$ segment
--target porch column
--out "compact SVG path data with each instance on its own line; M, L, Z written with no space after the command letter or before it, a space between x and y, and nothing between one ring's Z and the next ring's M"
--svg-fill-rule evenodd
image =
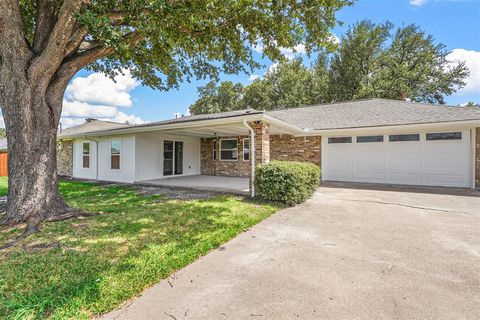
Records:
M475 137L475 173L474 171L475 177L475 188L480 191L480 127L476 128Z
M253 150L252 154L255 158L255 164L257 165L261 163L268 163L270 160L270 138L269 125L260 121L256 121L254 122L250 122L249 125L254 131L254 146L255 150ZM252 178L250 175L250 190L252 190Z

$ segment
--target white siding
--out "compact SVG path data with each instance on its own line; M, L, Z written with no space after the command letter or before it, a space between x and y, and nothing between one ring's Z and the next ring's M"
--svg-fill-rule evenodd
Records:
M196 137L183 136L177 135L170 135L155 133L140 133L136 135L136 176L135 181L139 181L146 180L163 178L163 144L164 140L175 141L180 141L184 142L183 166L183 176L200 174L200 139Z
M94 179L109 181L131 183L135 181L135 135L101 138L97 138L90 140L75 140L73 147L73 178ZM121 142L120 169L118 170L111 169L111 141L118 138ZM82 167L82 142L91 142L91 147L90 168L87 169ZM96 171L98 167L98 175ZM98 140L98 149L97 148L97 143ZM98 158L97 155L97 149L98 151Z
M96 142L88 140L75 140L73 144L73 177L77 178L86 179L96 179ZM89 168L83 168L83 142L90 142L90 164Z

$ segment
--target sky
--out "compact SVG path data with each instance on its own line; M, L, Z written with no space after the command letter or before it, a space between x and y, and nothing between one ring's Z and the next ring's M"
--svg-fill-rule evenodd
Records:
M448 58L453 61L465 61L471 72L465 88L446 98L447 104L457 105L472 101L480 104L480 0L358 0L354 6L342 8L337 14L337 18L344 23L331 31L339 39L350 25L366 18L378 23L386 21L393 22L397 27L414 23L418 25L427 33L433 35L436 41L444 44L451 53ZM72 81L66 91L61 121L64 128L83 123L85 118L89 117L120 122L142 123L173 118L175 114L188 114L188 108L198 97L197 89L208 81L194 81L182 84L179 89L172 89L166 93L143 86L127 72L114 82L101 74L81 71ZM222 75L221 80L229 80L246 84L263 75L274 63L262 57L260 50L254 54L256 60L262 63L265 67L255 70L252 74ZM284 55L291 57L293 52L284 49ZM299 45L297 52L302 55L303 47Z

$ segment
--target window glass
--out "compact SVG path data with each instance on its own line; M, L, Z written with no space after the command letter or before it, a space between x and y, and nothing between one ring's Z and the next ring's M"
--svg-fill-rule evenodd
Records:
M376 142L383 142L384 140L384 139L383 135L379 135L375 136L358 136L356 139L357 143L361 143Z
M332 137L328 138L328 144L343 143L351 143L352 141L352 137Z
M90 166L90 143L88 142L86 142L82 144L83 155L83 159L82 164L83 168L89 168Z
M243 160L250 160L250 142L249 138L244 138L243 141Z
M400 135L391 135L389 136L389 140L390 142L405 141L419 141L420 137L419 134L402 134Z
M117 139L118 140L112 140L111 143L111 169L119 170L120 168L120 157L121 145L121 141Z
M238 142L237 139L230 139L226 140L221 140L220 143L220 160L237 160L238 158L238 145L237 147Z
M426 136L426 140L461 140L462 138L462 133L460 132L446 132L442 133L427 133Z

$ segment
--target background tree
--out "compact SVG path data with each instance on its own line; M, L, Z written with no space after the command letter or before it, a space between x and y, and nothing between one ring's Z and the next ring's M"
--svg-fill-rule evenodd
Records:
M447 60L447 56L450 52L446 50L444 44L436 44L432 35L427 35L415 25L410 25L397 30L391 44L382 54L378 60L379 67L374 75L374 96L386 98L403 100L407 98L413 101L445 104L444 96L453 94L456 89L465 85L464 79L468 76L468 70L463 63L454 66Z
M127 1L91 0L1 0L0 7L0 101L5 121L9 152L9 190L6 214L2 217L4 225L29 221L27 230L34 232L42 219L57 216L69 210L58 190L56 167L56 135L65 88L74 75L84 67L113 76L126 68L145 85L164 90L177 86L180 81L196 78L217 77L220 72L233 73L250 70L258 65L252 57L252 45L262 42L266 56L274 60L281 58L280 47L291 48L301 43L305 44L307 52L329 44L330 29L336 24L335 13L344 6L352 4L351 0L268 1L264 0L199 0L161 1L145 0Z
M385 44L390 35L390 31L394 25L388 22L381 24L375 24L368 20L363 20L349 28L341 40L339 47L332 55L329 76L329 90L331 101L341 101L364 98L373 97L377 95L375 88L375 75L377 74L379 67L378 61L385 49Z
M249 106L258 110L270 110L284 108L294 108L301 105L322 103L367 98L381 98L443 104L445 95L450 95L464 86L469 73L464 63L454 65L447 60L448 52L443 44L437 44L432 36L426 34L415 25L399 28L392 34L393 25L389 23L375 24L367 19L351 26L343 37L337 49L331 53L320 51L314 64L307 69L299 58L291 61L287 60L281 63L261 79L256 80L243 88L243 94L236 108L241 109ZM200 93L202 101L208 101L208 93L216 94L215 90ZM210 108L206 104L202 111L209 112Z
M465 105L465 107L470 108L480 108L480 104L479 103L475 103L471 101L469 102Z
M244 88L239 82L235 84L230 81L222 81L218 87L216 81L211 81L205 86L199 88L198 91L200 98L195 103L190 106L189 110L191 114L198 114L213 113L244 109L241 100Z

